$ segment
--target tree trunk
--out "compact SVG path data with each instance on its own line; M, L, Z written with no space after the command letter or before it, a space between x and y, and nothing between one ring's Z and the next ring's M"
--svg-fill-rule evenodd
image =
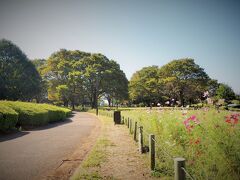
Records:
M180 98L181 104L184 108L185 103L184 102L184 98L183 91L180 91Z
M94 92L93 97L93 108L97 108L97 94L98 93Z
M111 105L111 99L109 98L107 98L109 108Z
M68 107L68 102L66 101L64 101L64 107Z
M75 110L75 101L73 96L72 100L71 105L72 103L72 110Z
M75 105L73 101L72 106L72 110L75 110Z
M91 107L92 109L95 108L95 99L94 94L91 98Z

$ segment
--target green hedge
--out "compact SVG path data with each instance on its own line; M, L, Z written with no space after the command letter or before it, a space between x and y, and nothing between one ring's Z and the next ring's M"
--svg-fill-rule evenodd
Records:
M53 122L61 120L63 120L67 117L70 115L67 113L71 113L72 112L68 109L63 108L54 106L53 105L45 104L40 104L39 107L48 111L48 118L49 122Z
M0 131L4 131L14 128L16 126L18 119L18 113L11 108L3 105L4 104L0 104Z
M63 120L71 114L71 110L47 104L40 104L24 102L15 101L0 101L1 107L6 107L13 110L14 111L18 114L17 123L18 125L23 126L39 126L44 125L50 122L60 121Z

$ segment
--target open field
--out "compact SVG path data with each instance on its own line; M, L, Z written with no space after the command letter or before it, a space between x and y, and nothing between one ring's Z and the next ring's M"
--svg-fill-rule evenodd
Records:
M182 157L186 158L186 169L195 179L238 179L240 175L240 145L239 141L240 133L240 127L239 122L240 114L227 111L218 111L211 109L206 108L199 110L166 110L160 109L151 111L146 109L126 111L122 111L122 116L125 120L129 118L138 122L138 126L143 126L144 145L148 145L148 134L155 134L156 144L156 168L154 174L157 176L172 177L174 176L173 165L173 157ZM112 113L109 111L100 111L101 113Z
M10 129L15 128L16 125L26 127L30 127L44 125L50 122L60 121L65 119L65 118L71 114L71 110L47 104L40 104L24 102L16 101L0 101L0 130L5 131Z

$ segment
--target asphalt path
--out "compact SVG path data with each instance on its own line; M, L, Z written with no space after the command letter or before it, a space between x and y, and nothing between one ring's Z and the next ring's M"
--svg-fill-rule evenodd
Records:
M62 161L62 159L73 152L92 132L97 123L98 119L96 117L86 113L75 112L74 116L63 122L51 124L46 126L29 131L23 131L8 135L0 135L0 180L27 180L38 179L45 173L57 167Z

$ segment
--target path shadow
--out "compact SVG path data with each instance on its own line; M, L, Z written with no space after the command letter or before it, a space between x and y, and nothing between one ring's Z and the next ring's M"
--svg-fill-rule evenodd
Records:
M23 131L13 131L11 132L6 134L2 133L0 135L0 142L2 142L18 138L26 135L30 133L31 132Z
M77 112L73 112L64 120L53 122L48 123L48 124L37 127L25 127L22 129L29 131L37 131L49 129L64 125L70 123L74 122L72 120L72 119L76 113Z
M71 123L73 122L72 119L75 113L72 113L71 116L66 119L62 121L55 122L49 123L49 124L38 127L22 127L23 130L22 131L16 130L10 131L12 132L4 133L0 133L0 142L2 142L18 138L26 135L30 133L32 132L30 131L38 131L45 130L53 128Z
M64 125L68 124L73 122L71 118L71 117L68 118L62 121L54 122L48 124L43 126L32 128L28 128L29 131L36 131L45 130L53 128Z

